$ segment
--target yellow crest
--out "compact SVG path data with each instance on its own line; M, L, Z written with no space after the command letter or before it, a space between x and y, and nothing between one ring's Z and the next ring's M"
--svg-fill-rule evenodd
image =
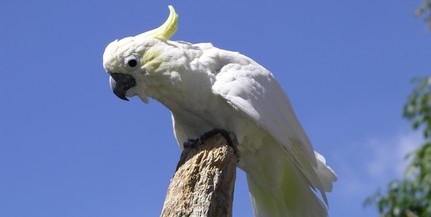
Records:
M161 26L157 28L147 32L141 34L136 36L137 37L141 38L148 37L152 37L160 39L169 40L176 31L178 26L178 15L172 5L169 5L168 7L170 11L169 17L167 19Z

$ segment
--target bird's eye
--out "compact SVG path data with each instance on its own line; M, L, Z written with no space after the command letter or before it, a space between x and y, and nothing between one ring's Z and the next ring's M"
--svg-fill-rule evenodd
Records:
M130 59L132 60L128 60L127 65L128 63L128 66L133 68L134 67L137 65L137 61L134 59Z
M127 66L131 68L135 68L138 64L138 60L135 56L131 56L131 57L125 59L125 62Z

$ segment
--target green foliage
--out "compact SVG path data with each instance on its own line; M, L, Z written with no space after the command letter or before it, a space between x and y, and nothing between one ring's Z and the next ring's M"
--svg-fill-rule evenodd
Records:
M412 122L412 125L415 130L422 130L425 143L415 151L407 155L406 158L410 158L411 162L406 169L403 180L394 180L389 183L387 189L387 193L383 194L379 190L373 195L367 198L365 202L366 205L375 203L379 212L381 217L402 217L431 216L431 77L413 79L417 86L409 97L404 107L403 116Z
M365 200L365 205L376 204L380 217L431 217L431 76L427 77L414 79L416 86L410 95L403 109L403 117L411 121L414 130L422 130L424 140L424 144L416 150L405 157L412 160L406 169L402 180L393 180L388 185L386 193L381 193L380 189ZM416 14L427 22L429 28L431 28L431 0L422 0L422 5L416 10Z
M423 127L423 135L425 140L429 140L431 135L431 77L426 77L422 78L416 78L412 80L416 84L416 88L413 90L404 106L403 112L403 116L408 120L412 121L413 129L417 130L421 127Z
M431 28L431 0L422 0L422 5L416 10L416 14L427 22L429 27Z

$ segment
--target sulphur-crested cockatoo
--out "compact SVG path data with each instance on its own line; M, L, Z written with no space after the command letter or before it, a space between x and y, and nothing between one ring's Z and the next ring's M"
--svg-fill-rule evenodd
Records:
M171 111L175 137L180 147L190 138L196 138L213 129L222 129L235 134L241 156L238 167L246 172L255 217L314 217L327 216L327 200L325 192L331 191L333 182L337 179L334 171L326 165L324 157L314 151L312 146L295 115L288 98L272 74L266 69L251 59L239 53L220 49L209 43L192 44L186 42L169 40L176 30L178 16L172 6L169 6L170 14L165 23L158 28L135 36L113 41L107 46L103 56L103 66L110 76L110 84L113 91L119 98L127 100L127 97L138 96L147 104L149 97L158 100Z

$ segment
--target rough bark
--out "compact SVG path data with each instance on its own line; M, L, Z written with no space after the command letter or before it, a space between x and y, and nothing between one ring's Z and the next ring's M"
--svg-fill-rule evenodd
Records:
M161 215L161 217L232 217L232 207L237 158L236 157L233 148L229 146L226 140L222 135L218 133L208 138L195 148L188 148L183 151L177 166L177 169L170 183Z

